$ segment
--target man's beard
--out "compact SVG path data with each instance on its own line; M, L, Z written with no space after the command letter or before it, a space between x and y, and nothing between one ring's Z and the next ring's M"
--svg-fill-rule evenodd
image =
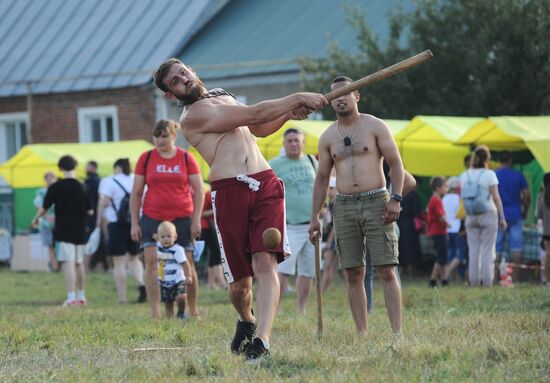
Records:
M197 80L193 87L192 86L191 91L189 94L183 95L175 95L177 99L181 102L182 105L190 105L199 100L206 90L205 89L204 84L201 80Z
M337 116L342 117L346 117L352 114L352 111L350 110L345 110L341 111L336 111Z

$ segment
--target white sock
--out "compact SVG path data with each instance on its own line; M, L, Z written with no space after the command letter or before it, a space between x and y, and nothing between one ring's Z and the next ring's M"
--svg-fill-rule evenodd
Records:
M256 338L259 339L262 341L262 342L264 346L268 351L269 349L269 342L266 341L260 338Z
M85 294L84 290L78 290L77 293L77 299L80 300L85 300Z
M75 292L73 291L69 291L67 295L67 299L70 303L71 302L75 301Z

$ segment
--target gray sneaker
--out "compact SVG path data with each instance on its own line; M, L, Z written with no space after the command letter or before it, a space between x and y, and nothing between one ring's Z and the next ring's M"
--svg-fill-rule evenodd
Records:
M266 349L263 342L260 338L254 338L253 340L244 351L246 361L252 362L256 362L263 358L264 358L270 355L269 349Z

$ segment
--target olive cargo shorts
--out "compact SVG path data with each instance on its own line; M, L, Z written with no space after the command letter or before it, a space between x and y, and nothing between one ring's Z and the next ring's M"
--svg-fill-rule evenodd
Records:
M390 197L386 189L371 195L353 195L337 194L334 205L333 211L337 250L340 268L349 268L365 266L365 238L372 266L398 265L398 247L395 223L383 224L384 209Z

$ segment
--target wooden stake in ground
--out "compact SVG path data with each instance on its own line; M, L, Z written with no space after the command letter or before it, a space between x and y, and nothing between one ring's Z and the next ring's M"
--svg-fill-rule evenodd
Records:
M186 347L145 347L143 348L138 348L132 349L129 351L136 352L156 351L174 351L189 350L189 347L185 348Z
M322 336L323 332L323 322L322 307L321 284L320 259L320 255L321 251L320 246L320 237L319 233L315 233L315 245L314 243L315 249L315 259L316 285L317 307L317 320L318 334L319 340Z
M427 61L433 57L431 50L427 50L391 66L378 71L368 76L352 82L347 85L325 94L326 99L330 102L335 99L364 87L371 85L381 80L389 77L423 63Z

